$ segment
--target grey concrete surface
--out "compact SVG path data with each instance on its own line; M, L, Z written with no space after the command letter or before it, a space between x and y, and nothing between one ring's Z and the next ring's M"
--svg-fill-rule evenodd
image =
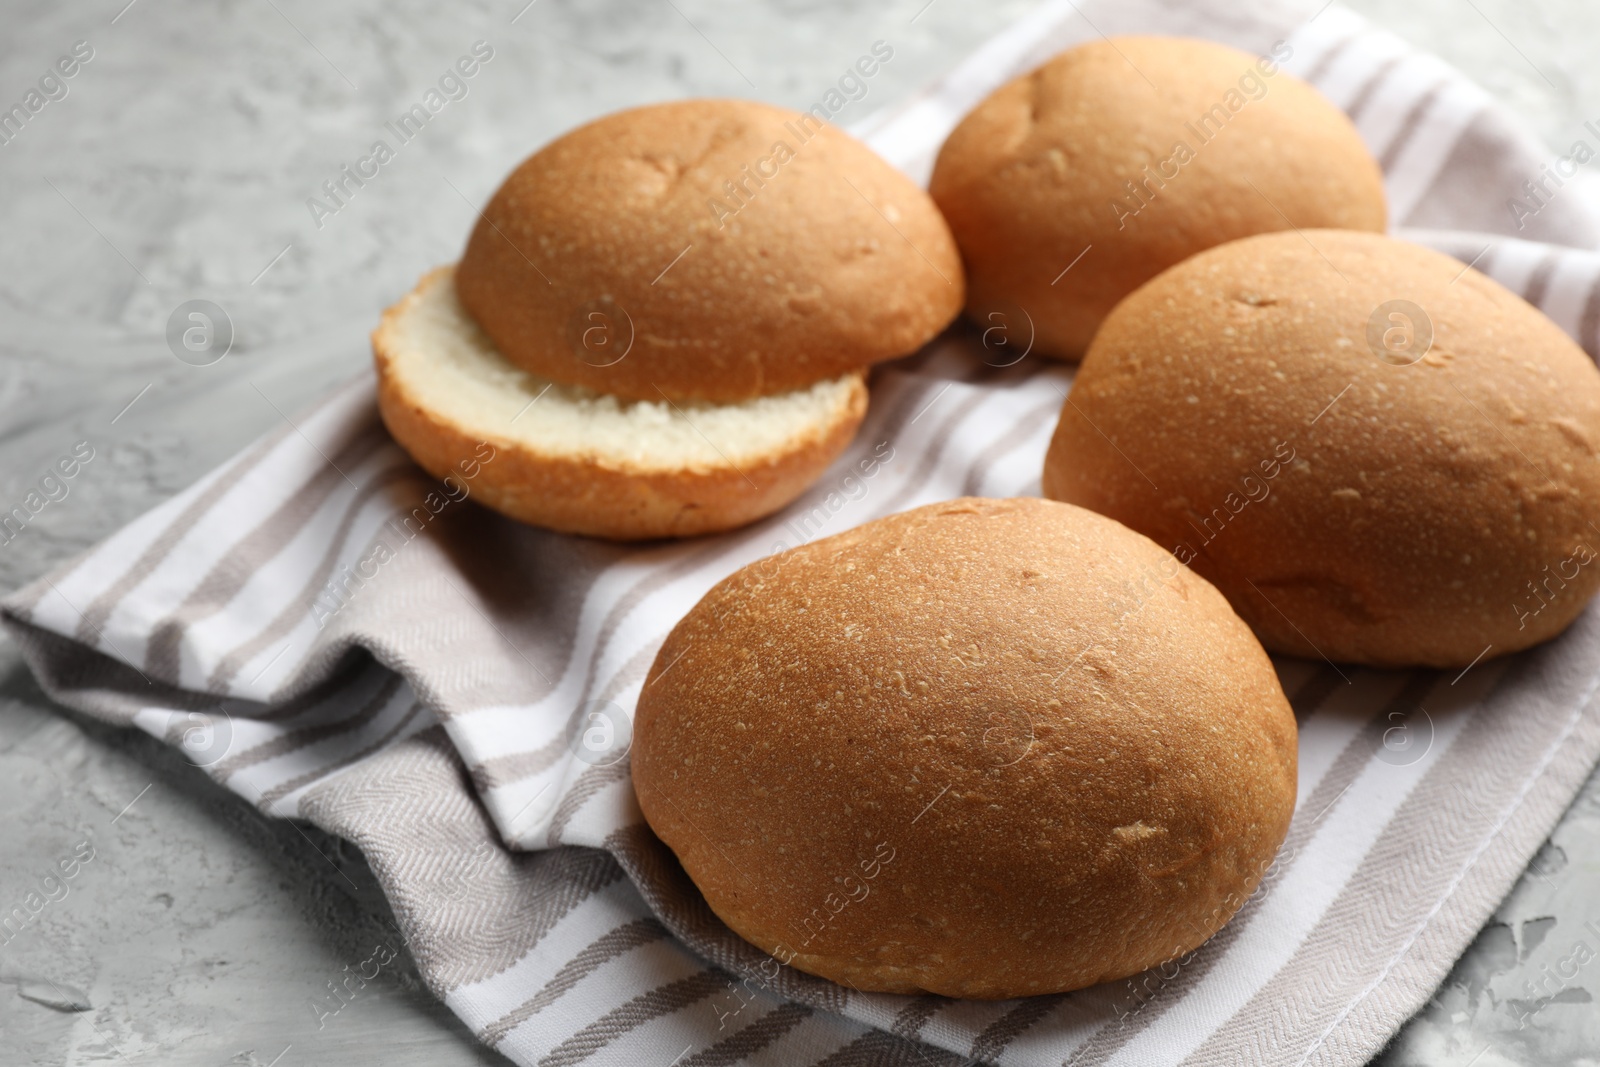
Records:
M10 590L116 529L363 365L365 330L423 269L454 257L484 197L526 151L578 122L623 105L693 93L752 96L804 108L877 38L892 42L896 55L842 120L859 118L946 70L979 41L1032 8L1034 0L903 0L869 7L840 0L772 0L736 5L697 0L316 3L311 0L102 0L0 3L0 103L9 107L80 39L94 55L0 154L0 511L19 500L57 456L88 440L96 458L0 555L0 589ZM0 1064L453 1064L505 1062L481 1048L403 966L330 1018L312 1009L331 982L392 935L388 910L359 854L314 831L263 818L154 740L90 723L50 706L4 641L0 641L0 907L8 912L65 859L75 873L28 927L0 944ZM1542 856L1433 1001L1383 1056L1385 1064L1588 1063L1600 1048L1591 963L1556 985L1545 974L1571 968L1600 892L1600 784L1593 780ZM1521 110L1554 147L1600 108L1600 77L1584 60L1600 36L1600 16L1576 0L1525 6L1497 0L1415 0L1403 8L1362 0L1355 7L1460 64ZM318 229L305 203L479 39L495 51L469 88ZM191 298L221 304L235 328L229 357L204 368L177 361L163 338L172 311Z

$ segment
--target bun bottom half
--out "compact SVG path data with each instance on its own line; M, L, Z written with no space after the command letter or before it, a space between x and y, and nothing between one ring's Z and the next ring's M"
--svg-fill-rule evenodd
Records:
M473 494L484 504L519 521L566 532L624 541L693 536L736 528L778 511L811 485L850 442L867 410L868 394L863 373L855 372L794 391L736 403L631 401L531 375L507 362L456 298L452 266L430 271L410 294L386 311L372 336L383 422L399 444L430 474L443 478L480 455L478 446L488 443L495 451L473 480Z

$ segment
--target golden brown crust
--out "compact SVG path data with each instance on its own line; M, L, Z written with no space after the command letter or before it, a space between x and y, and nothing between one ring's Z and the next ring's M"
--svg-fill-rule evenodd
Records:
M1383 231L1387 215L1380 173L1348 119L1310 87L1277 68L1276 60L1193 39L1130 36L1075 47L996 91L961 122L941 150L929 189L956 235L968 273L967 313L984 322L988 313L1026 311L1036 331L1036 351L1072 360L1080 357L1101 320L1121 298L1154 275L1203 249L1245 236L1297 226ZM1149 190L1136 198L1126 183ZM1224 109L1201 126L1214 105ZM1193 155L1184 162L1180 143Z
M800 969L867 990L995 999L1068 990L1138 972L1199 945L1226 921L1261 880L1286 832L1296 796L1296 725L1269 660L1219 593L1150 541L1099 515L1047 501L963 498L888 517L753 564L718 584L669 634L639 700L631 773L643 812L721 917L744 937Z
M1335 230L1254 237L1202 253L1137 290L1105 321L1081 368L1046 458L1045 494L1098 510L1156 539L1217 585L1271 650L1379 665L1455 667L1527 647L1563 631L1600 583L1600 370L1546 317L1500 285L1438 253L1380 236ZM1431 324L1432 345L1414 364L1421 346L1380 359L1368 341L1406 326L1379 306L1397 298L1421 306Z
M868 393L863 376L857 375L848 404L830 424L817 426L813 434L772 455L732 465L669 471L651 470L535 450L502 433L443 417L390 366L401 338L400 320L428 285L449 267L429 273L406 298L386 311L372 338L379 382L378 395L381 416L392 437L428 472L441 479L478 455L481 442L495 447L495 459L482 465L470 485L473 496L483 504L520 521L557 530L622 541L691 536L737 528L780 509L809 487L852 440L867 409Z
M960 260L947 225L926 193L859 142L818 120L768 105L734 100L690 100L633 109L601 118L554 141L518 167L491 200L468 243L456 277L461 300L510 361L542 377L636 399L698 399L727 402L792 390L913 351L958 315L964 295ZM593 325L607 345L585 349L582 338ZM737 198L724 183L743 183Z

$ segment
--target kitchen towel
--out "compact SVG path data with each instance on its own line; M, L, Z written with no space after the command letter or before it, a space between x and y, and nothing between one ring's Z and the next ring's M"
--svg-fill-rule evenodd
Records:
M520 1064L1254 1064L1362 1064L1424 1002L1519 875L1600 755L1600 612L1591 609L1554 643L1457 672L1386 672L1283 659L1278 666L1301 726L1298 810L1281 855L1235 919L1199 951L1142 975L1071 994L995 1003L867 994L795 972L730 933L641 820L627 776L631 713L663 636L708 587L742 564L889 513L963 494L1036 494L1043 455L1072 369L1018 355L1025 341L958 327L917 355L874 372L870 415L851 449L791 508L739 532L678 543L622 547L519 526L471 503L473 465L442 485L420 472L384 433L366 374L92 550L6 599L2 618L44 687L65 706L169 740L220 782L272 814L308 820L360 847L381 882L424 978L481 1039ZM1286 41L1286 66L1348 111L1381 166L1399 232L1471 262L1539 306L1594 355L1600 342L1600 203L1576 180L1534 200L1521 184L1542 174L1548 155L1465 76L1336 5L1310 10L1151 0L1096 7L1055 0L981 48L946 78L856 131L919 181L956 120L996 86L1069 45L1124 31L1210 36L1259 55Z

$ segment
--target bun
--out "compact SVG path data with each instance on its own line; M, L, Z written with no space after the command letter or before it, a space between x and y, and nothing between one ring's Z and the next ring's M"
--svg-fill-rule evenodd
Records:
M897 514L749 565L713 588L668 635L639 699L631 773L642 811L723 920L743 937L799 969L865 990L989 999L1060 992L1136 973L1200 945L1232 915L1261 880L1286 832L1296 796L1296 724L1267 656L1220 595L1151 541L1100 515L1048 501L961 499Z
M1587 355L1537 310L1493 281L1438 253L1377 235L1334 230L1257 236L1201 253L1137 290L1106 320L1084 360L1047 454L1043 482L1046 495L1094 509L1149 535L1216 585L1272 651L1378 665L1457 667L1531 646L1564 630L1600 584L1600 458L1600 373Z
M540 377L646 401L697 399L725 403L797 390L915 350L957 316L964 296L960 260L948 228L927 194L858 141L809 115L741 100L691 100L632 109L603 117L563 136L521 163L492 198L468 243L455 280L462 301L509 361ZM598 359L580 341L596 314L612 324L623 342Z
M428 274L411 294L386 312L372 339L378 372L380 412L393 437L431 474L441 478L482 457L479 444L491 445L493 457L469 483L474 497L515 519L569 532L622 540L694 535L737 527L778 510L800 494L850 442L867 408L867 388L859 371L779 395L726 405L663 400L634 402L540 379L507 363L457 301L450 267Z
M1039 353L1077 360L1114 304L1149 278L1203 249L1257 233L1316 227L1383 231L1387 215L1380 173L1348 119L1313 89L1277 67L1290 51L1284 44L1262 58L1200 40L1129 35L1080 45L1000 88L960 122L940 152L929 188L957 237L968 275L967 313L987 326L995 314L1029 318Z

